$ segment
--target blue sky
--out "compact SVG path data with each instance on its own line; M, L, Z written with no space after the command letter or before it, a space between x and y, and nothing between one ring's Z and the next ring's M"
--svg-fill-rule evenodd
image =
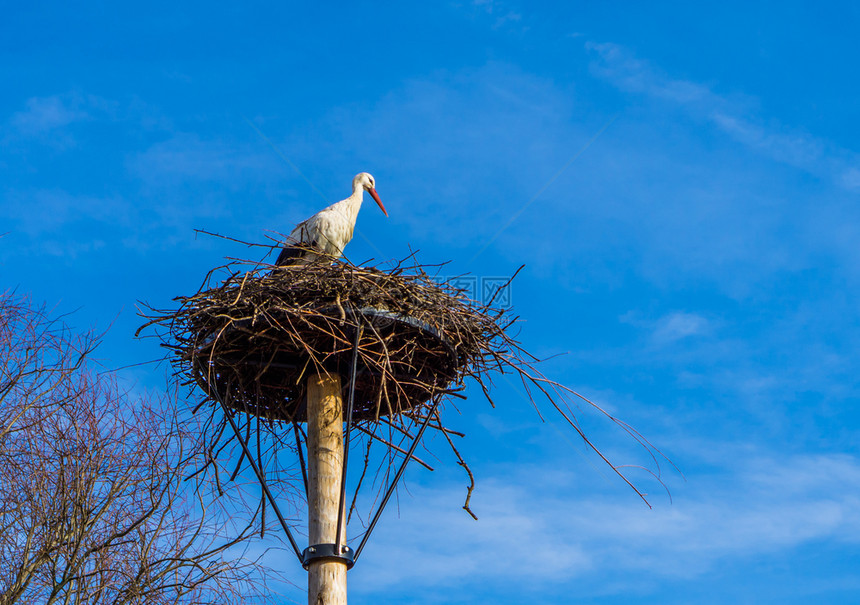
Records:
M72 315L78 327L111 328L98 355L115 368L158 357L154 342L133 340L136 300L162 305L195 289L209 267L248 251L224 241L194 235L195 227L259 242L347 194L354 173L371 171L391 218L366 205L347 253L354 260L399 258L416 248L425 262L451 261L450 274L505 276L526 263L511 292L526 348L551 359L545 371L630 422L671 458L687 477L666 471L672 501L646 474L632 474L651 494L652 510L588 455L556 416L541 422L513 386L497 380L495 411L476 395L449 417L453 426L468 433L462 449L477 475L474 522L460 509L465 483L453 460L442 457L433 474L416 467L407 474L409 490L387 514L349 581L352 601L402 603L856 603L860 597L860 414L857 409L860 327L860 123L856 5L795 3L636 4L482 2L344 4L324 6L194 3L118 8L112 3L35 3L4 7L0 37L0 271L2 283ZM644 462L634 444L583 408L582 423L604 451L620 464ZM152 389L163 385L163 369L147 365L124 370L128 383ZM299 584L302 570L288 556L270 556ZM301 589L286 586L282 602L303 602Z

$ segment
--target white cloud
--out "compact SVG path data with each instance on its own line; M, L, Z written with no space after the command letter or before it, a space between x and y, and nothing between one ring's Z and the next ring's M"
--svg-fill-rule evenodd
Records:
M225 181L237 186L241 184L241 175L248 173L258 173L262 171L272 171L276 164L277 158L264 147L256 145L253 149L229 144L219 140L203 140L195 133L178 133L169 139L151 146L130 159L130 170L140 178L154 185L165 183L173 183L177 180L210 181Z
M659 319L654 327L653 334L653 339L659 344L664 344L673 342L687 337L699 335L706 333L711 325L705 317L697 314L682 312L673 312Z
M704 335L710 333L713 327L713 323L701 314L682 311L675 311L668 313L657 319L643 319L637 312L631 311L618 318L620 322L630 324L644 329L649 332L654 343L660 346L667 345L689 337Z
M72 92L44 97L34 97L27 99L24 110L14 113L8 122L13 132L26 137L40 137L51 135L55 137L67 127L73 124L94 119L99 116L112 113L116 104L96 96ZM69 142L68 137L60 137L56 142Z
M587 42L585 47L598 56L591 66L592 72L607 80L619 89L670 102L711 123L739 142L778 162L793 166L822 178L834 179L837 184L850 190L856 189L850 166L857 163L857 154L854 150L843 149L806 133L797 131L778 123L765 126L750 108L751 103L740 95L730 96L718 94L710 87L700 83L670 77L646 61L635 57L625 48L616 44Z
M593 495L595 487L573 473L521 467L493 477L482 477L472 505L481 519L475 523L455 506L463 493L458 489L411 488L414 497L403 500L400 520L389 514L368 548L364 565L375 570L373 574L362 574L359 590L374 592L432 585L442 576L452 591L457 585L482 582L515 588L530 582L563 585L584 577L619 578L638 573L669 578L691 578L701 575L723 560L740 560L764 557L820 539L852 544L860 542L860 459L842 454L803 456L758 455L745 460L743 451L732 445L735 456L720 472L690 476L688 485L674 489L675 504L658 501L651 511L633 497L626 500Z
M721 129L740 142L765 154L777 161L806 170L817 171L817 163L824 157L825 150L824 143L809 136L800 133L772 132L758 125L737 116L728 115L721 112L714 112L711 118Z
M126 200L118 196L100 197L85 195L75 195L63 190L12 191L6 194L6 203L0 206L0 218L16 241L15 252L69 258L73 259L102 249L137 222L139 215L136 208Z
M15 253L74 258L102 250L107 247L115 251L121 248L137 250L165 249L177 246L177 237L187 242L191 230L196 226L195 222L222 216L228 212L216 200L194 205L177 203L174 198L145 203L135 202L118 195L101 197L82 194L74 194L61 189L37 189L33 190L14 190L6 193L4 204L0 204L0 221L15 240Z
M843 182L846 188L855 191L860 190L860 169L856 168L847 168L842 176Z
M498 0L473 0L472 5L479 11L484 13L489 17L493 19L493 28L497 28L514 23L519 23L522 19L521 13L511 8L507 2L502 2Z
M99 197L84 195L74 195L62 190L38 190L29 192L12 192L8 197L8 202L0 211L0 215L13 226L15 231L20 231L31 237L38 237L45 234L59 232L73 223L95 222L117 226L126 225L133 221L132 213L133 207L126 201L118 197Z
M587 42L585 46L588 50L596 52L601 60L591 64L591 68L594 73L610 81L616 86L626 91L640 93L672 101L680 104L703 103L710 106L723 104L723 101L706 86L688 81L670 78L662 74L645 61L636 58L624 48L616 44Z
M71 123L88 119L89 115L78 107L73 106L57 96L27 99L27 109L12 115L11 125L21 132L28 135L41 134L57 128L65 126Z

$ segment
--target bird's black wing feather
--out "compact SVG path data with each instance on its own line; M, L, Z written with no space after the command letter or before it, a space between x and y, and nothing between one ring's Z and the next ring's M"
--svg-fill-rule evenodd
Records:
M294 261L299 259L306 253L303 249L291 246L286 246L281 251L275 263L276 266L281 266L290 264Z

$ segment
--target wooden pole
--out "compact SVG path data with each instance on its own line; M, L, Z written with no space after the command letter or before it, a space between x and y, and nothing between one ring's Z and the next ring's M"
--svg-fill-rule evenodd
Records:
M340 377L336 375L314 375L308 379L307 397L308 433L307 437L308 459L309 544L334 544L336 539L343 455L343 406ZM308 567L308 605L346 605L346 564L339 561L314 561ZM345 520L341 532L342 542L346 543Z

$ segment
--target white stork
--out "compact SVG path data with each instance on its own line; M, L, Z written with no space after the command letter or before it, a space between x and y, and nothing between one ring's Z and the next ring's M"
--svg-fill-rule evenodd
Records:
M302 264L316 258L321 254L336 258L341 257L344 248L352 238L355 224L363 199L363 193L366 189L379 206L384 214L389 216L375 189L375 182L373 176L363 171L353 178L353 194L345 199L329 206L297 225L287 238L286 243L277 260L275 265ZM318 252L308 250L309 247Z

